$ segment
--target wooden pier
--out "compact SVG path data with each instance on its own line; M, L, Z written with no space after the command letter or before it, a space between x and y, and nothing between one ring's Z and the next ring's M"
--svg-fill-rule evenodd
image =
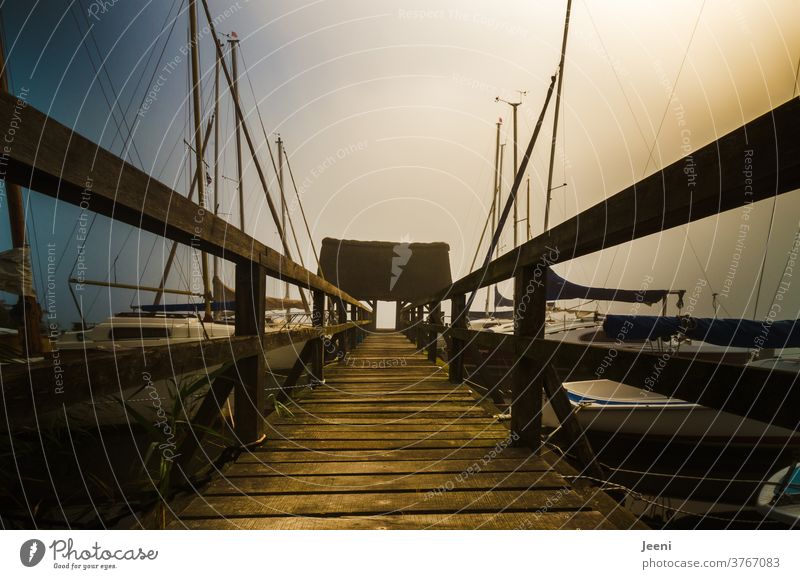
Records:
M400 333L372 333L344 361L327 366L325 383L292 404L293 417L270 417L267 428L267 442L256 450L242 455L182 509L171 528L232 529L588 529L638 526L636 520L595 489L588 492L571 484L545 457L512 445L507 426L493 417L492 409L465 385L449 383L447 370L429 361L427 356Z
M220 364L229 366L224 374L214 376L194 418L177 443L182 458L180 484L198 492L182 509L172 502L173 493L152 489L160 502L178 511L175 528L630 528L637 519L586 480L607 481L569 403L557 368L576 369L636 387L797 431L800 388L796 373L610 349L606 344L557 342L545 339L547 270L552 266L800 188L800 98L794 98L465 275L421 297L395 296L399 334L375 333L376 309L367 303L377 297L350 290L335 276L315 273L253 237L68 127L6 92L0 90L0 125L21 127L3 156L7 181L213 255L235 266L235 335L229 339L206 339L159 347L121 349L63 358L57 348L39 358L24 339L21 354L26 361L3 367L1 408L7 432L23 431L45 414L141 387L142 379L165 380ZM497 385L481 380L488 393L474 394L466 384L465 362L481 368L478 346L512 353L515 361L511 370L510 422L498 421L486 399ZM511 335L471 330L467 324L470 301L478 289L514 279L515 333ZM287 282L311 295L310 326L265 332L266 278ZM223 423L234 431L239 457L204 487L183 466L189 464L207 433ZM305 396L289 400L292 417L271 415L266 352L298 344L299 357L281 385L281 399L294 392L303 372L315 387ZM584 478L544 449L541 416L543 399L548 399ZM760 166L752 182L741 170L742 158L756 150ZM446 340L448 369L437 365L440 340ZM687 188L685 168L690 164L698 171ZM273 205L265 180L261 180L267 204ZM382 285L392 288L388 265ZM651 376L657 363L660 377L654 386ZM120 499L132 511L125 516L137 517L141 513ZM39 526L30 504L31 526Z

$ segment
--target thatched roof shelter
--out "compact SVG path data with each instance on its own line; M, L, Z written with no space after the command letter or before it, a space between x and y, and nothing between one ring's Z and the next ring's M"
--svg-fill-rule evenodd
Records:
M449 245L445 243L416 243L344 240L325 238L322 243L320 262L322 274L327 280L358 299L388 301L410 301L431 294L452 282L449 258Z

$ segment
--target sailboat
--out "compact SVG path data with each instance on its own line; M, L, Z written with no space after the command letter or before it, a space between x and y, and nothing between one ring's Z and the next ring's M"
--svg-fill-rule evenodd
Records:
M165 287L178 244L173 242L159 287L152 287L80 280L85 284L132 289L138 292L154 292L156 296L151 305L133 306L134 311L114 314L95 325L63 333L58 341L59 350L111 351L136 348L165 347L188 342L231 339L235 332L235 291L224 284L219 274L215 257L213 279L209 285L208 256L202 251L200 255L203 280L203 293ZM195 171L189 192L189 199L197 190L200 206L206 206L205 188L207 184L204 155L213 126L215 130L215 148L219 147L219 88L220 66L224 67L222 49L217 42L216 77L214 111L204 136L201 131L199 50L198 42L191 42L192 95L194 124ZM284 298L266 297L265 334L310 326L308 307L302 292L299 300L289 299L287 286ZM176 369L175 379L159 380L152 384L154 391L142 397L141 386L120 393L128 408L147 416L156 410L152 398L167 399L174 394L178 382L193 378ZM237 115L236 132L240 227L245 230L240 137L243 123L238 103L238 75L236 54L239 38L234 33L230 37L233 79L227 74ZM128 422L128 414L112 401L93 401L73 410L73 420L110 424ZM264 351L267 372L274 378L293 366L307 341L303 339L282 347ZM288 258L285 223L286 211L283 190L283 145L281 141L279 155L281 167L277 168L284 216L280 224L276 222ZM197 38L197 13L195 3L190 1L189 16L189 38ZM217 162L220 156L217 148L214 158L214 212L219 204ZM183 303L161 303L165 293L187 296L197 300ZM205 368L207 375L215 372L220 366ZM203 388L193 397L198 400L205 393ZM262 182L266 194L266 183Z
M680 315L685 291L664 289L643 291L581 286L564 279L548 268L547 286L548 320L544 332L546 339L583 344L605 345L636 352L660 352L675 356L729 363L754 363L755 351L767 357L777 348L800 346L800 326L792 320L775 326L774 342L755 349L753 337L763 322L742 320L690 319L692 331L678 330L688 320ZM643 390L592 375L578 375L570 368L557 368L558 373L567 380L564 385L578 419L586 431L606 436L628 436L635 440L641 439L679 441L692 445L719 444L730 446L782 448L800 443L800 435L791 431ZM662 303L662 315L653 317L601 315L597 313L592 318L566 313L556 317L556 301L569 299L653 304ZM513 303L494 288L494 311L489 317L487 293L487 315L471 322L471 328L490 332L510 334L514 332ZM568 0L558 77L544 216L544 230L548 229L551 192L557 187L553 187L553 165L566 49L571 5ZM509 377L514 361L510 353L492 352L484 348L480 363L504 374L498 380ZM546 426L557 428L559 424L550 406L544 406L543 421ZM669 318L666 311L668 295L677 295L678 316ZM620 328L623 323L628 331L623 333ZM520 175L516 175L515 186L520 180ZM495 240L500 236L495 227Z

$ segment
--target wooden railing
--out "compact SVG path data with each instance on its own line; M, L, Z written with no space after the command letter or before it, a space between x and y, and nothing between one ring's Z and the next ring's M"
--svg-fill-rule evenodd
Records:
M800 425L800 391L796 374L612 349L600 346L571 344L544 339L547 270L551 266L741 206L800 188L800 99L795 98L570 219L433 294L409 305L401 312L401 322L410 337L436 357L436 336L444 333L450 345L448 360L451 381L458 383L464 379L464 357L470 354L479 370L484 362L477 357L477 344L513 351L516 356L512 371L511 430L519 444L538 449L541 443L541 405L544 391L560 419L582 447L582 437L554 366L575 367L585 372L794 430ZM466 296L488 285L514 278L514 336L467 330ZM443 301L451 301L450 326L442 325L439 320ZM744 173L746 156L751 159L752 173Z
M0 92L0 127L17 126L13 141L4 148L6 179L21 186L210 253L235 264L235 338L172 345L168 348L148 348L102 353L71 360L49 358L17 368L2 368L3 410L12 429L17 417L32 415L138 385L145 371L152 380L234 361L236 378L213 385L200 413L212 418L219 415L219 407L234 387L236 433L243 444L262 438L267 374L264 351L300 342L307 342L288 379L306 370L318 381L322 381L326 344L334 344L338 353L353 345L358 328L370 323L371 309L343 291L126 162L30 105L20 106L15 96ZM313 327L285 332L264 334L266 281L269 276L313 292ZM326 298L336 317L336 324L323 325Z

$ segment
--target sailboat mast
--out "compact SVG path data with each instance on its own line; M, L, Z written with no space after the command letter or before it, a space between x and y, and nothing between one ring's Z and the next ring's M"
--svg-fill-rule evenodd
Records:
M178 242L173 240L171 246L164 268L161 280L159 286L159 290L163 290L166 285L171 269L173 263L176 256L178 246ZM195 172L190 185L187 198L192 201L198 180L198 173ZM205 135L203 141L203 149L205 150L209 142L212 130L213 119L207 126ZM153 303L154 306L159 305L163 296L164 291L157 291Z
M492 236L494 236L498 211L499 169L500 167L500 134L502 123L502 118L499 118L496 124L495 160L494 181L492 196L491 216ZM487 286L485 310L487 317L489 314L489 307L491 291Z
M214 175L213 179L214 183L214 214L218 216L219 200L219 156L220 116L219 112L220 94L220 57L218 52L215 59L215 89L214 112ZM219 278L219 261L216 254L213 259L213 279ZM214 42L219 42L216 38Z
M564 65L567 43L572 0L567 0L565 22L560 59L558 70L558 80L554 112L554 119L549 163L544 220L544 231L549 230L549 214L551 202L552 185L558 122L562 92Z
M287 209L284 185L284 175L283 171L284 163L284 148L282 139L279 134L276 141L278 158L278 182L280 194L281 210L281 228L286 236L286 227ZM288 282L284 282L284 299L289 299L289 286ZM287 320L289 312L287 308Z
M502 123L502 118L500 118L496 124L496 136L495 159L494 184L493 192L492 215L492 233L494 234L496 227L499 206L498 199L498 194L500 187L499 177L500 171L500 152L501 148L500 143L500 134Z
M202 138L201 111L201 87L197 22L197 13L196 0L190 0L189 5L190 36L191 58L192 88L195 154L198 178L197 182L199 206L205 208L205 192L206 180L204 166ZM210 289L208 265L208 257L205 252L201 252L201 262L205 308L204 309L204 321L208 322L212 321L210 295Z
M517 138L518 132L517 117L518 119L517 110L520 103L514 103L511 105L513 110L513 171L515 176L518 168L518 145ZM513 207L513 242L515 249L518 244L518 201L515 196Z
M499 208L502 201L502 188L504 153L506 143L500 144L500 146L498 177L497 200L496 207L497 222L495 224L495 231L499 226L499 220L500 212ZM500 253L500 244L498 244L495 249L495 257L499 257Z
M238 190L238 196L240 215L240 230L245 231L244 203L243 192L243 166L241 142L241 119L237 114L235 125L236 151L237 174ZM238 46L239 42L238 37L235 33L232 33L228 41L230 45L232 68L232 78L231 92L235 103L239 104L238 82L239 78L238 69Z
M530 190L530 177L528 175L526 185L526 221L527 241L530 241L531 237L530 212L531 203Z
M42 350L40 325L41 315L41 309L34 295L19 295L20 313L22 317L22 323L18 329L18 335L25 340L25 352L28 358L40 354ZM21 188L17 183L8 182L4 177L12 242L13 248L26 248L25 214ZM5 60L4 45L0 41L0 90L9 93L8 70Z

